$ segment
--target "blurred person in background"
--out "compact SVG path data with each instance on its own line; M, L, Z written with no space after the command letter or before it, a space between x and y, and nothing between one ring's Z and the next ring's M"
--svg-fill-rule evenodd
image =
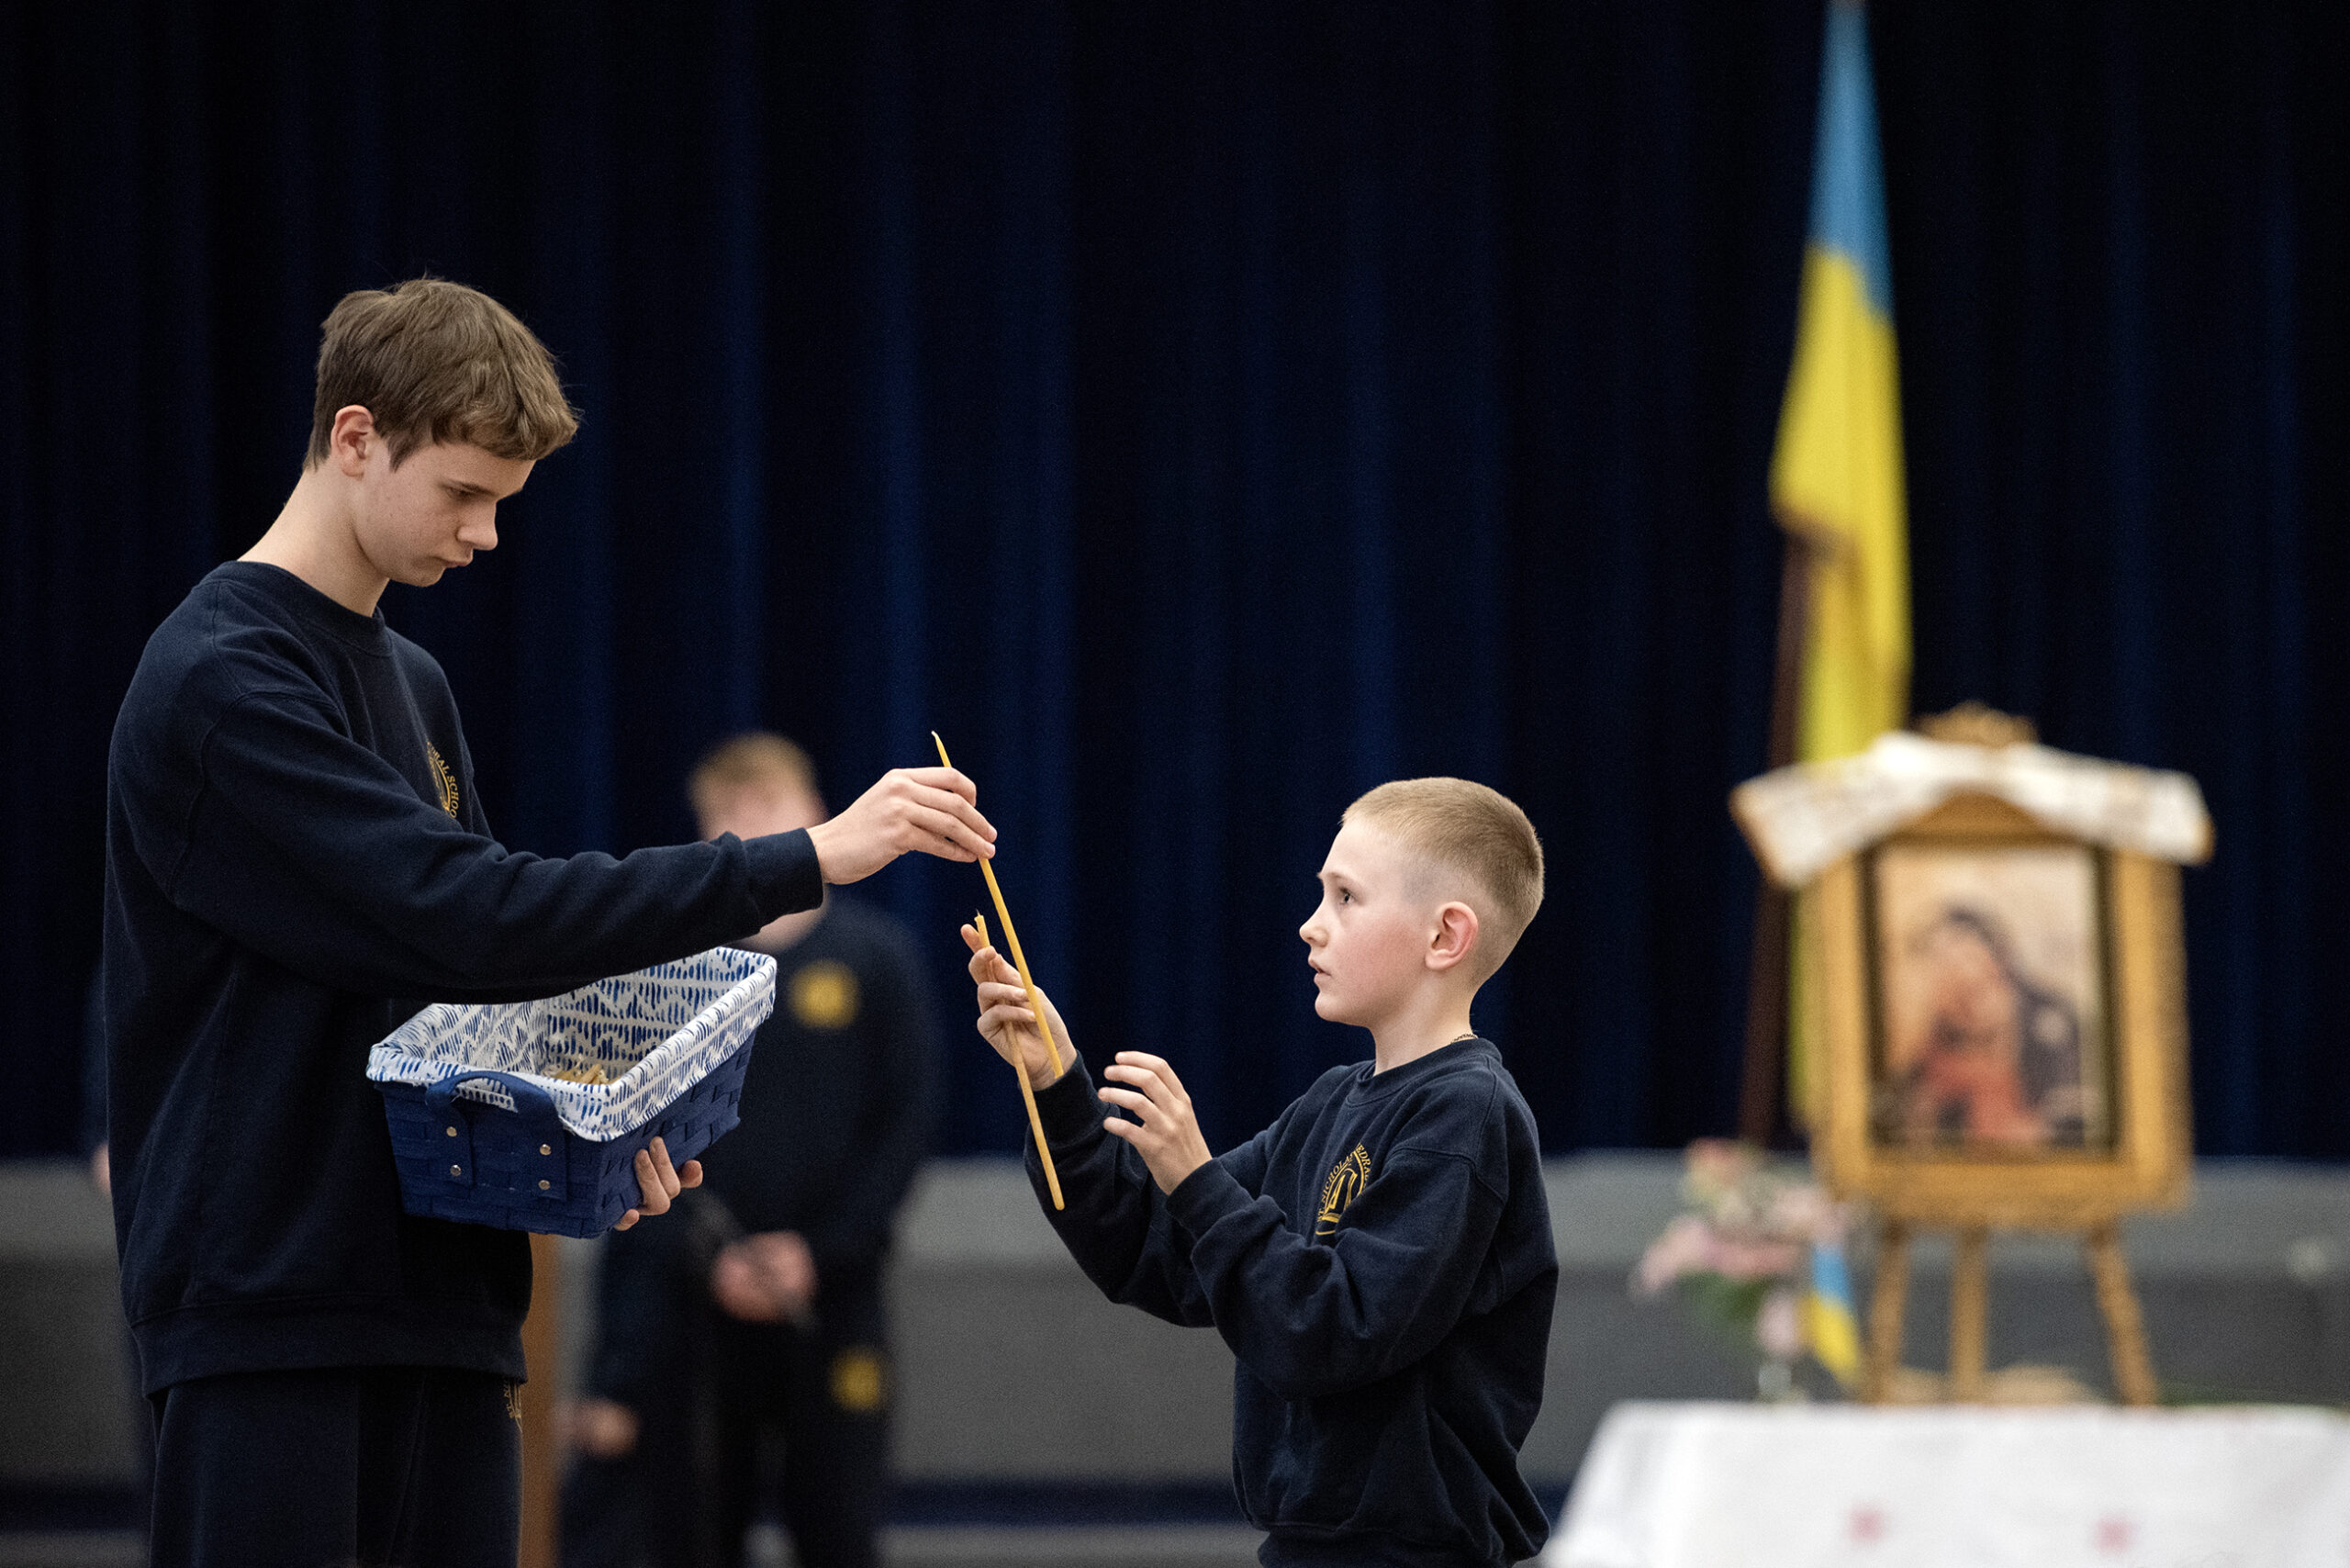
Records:
M568 1430L580 1457L565 1493L565 1560L575 1565L729 1568L743 1561L745 1533L771 1505L790 1534L801 1568L871 1565L886 1493L891 1379L881 1286L896 1215L931 1136L935 1079L933 1016L909 936L895 922L834 895L816 909L778 918L743 945L777 958L776 1010L756 1035L736 1126L701 1157L706 1179L682 1225L616 1234L606 1243L599 1279L597 1342ZM748 836L808 827L826 817L810 761L796 745L770 734L747 734L719 745L693 771L688 786L702 834Z

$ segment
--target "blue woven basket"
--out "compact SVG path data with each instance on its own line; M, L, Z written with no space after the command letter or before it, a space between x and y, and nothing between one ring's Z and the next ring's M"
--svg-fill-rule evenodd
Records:
M371 1051L368 1072L383 1094L406 1212L506 1228L582 1237L599 1236L641 1201L632 1158L658 1136L680 1166L734 1126L753 1035L773 1008L775 961L737 948L718 950L610 980L559 997L518 1005L429 1007ZM599 1066L610 1081L593 1084L548 1076Z

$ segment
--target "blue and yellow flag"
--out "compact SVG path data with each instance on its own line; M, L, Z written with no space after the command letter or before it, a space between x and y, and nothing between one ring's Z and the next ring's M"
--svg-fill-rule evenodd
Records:
M1855 754L1907 720L1911 643L1901 431L1881 167L1864 10L1859 0L1830 0L1828 9L1809 225L1794 356L1770 477L1771 500L1781 523L1810 545L1809 599L1796 738L1796 758L1807 761ZM1799 899L1795 919L1789 1047L1790 1100L1798 1119L1816 1126L1816 1030L1811 1026L1810 923Z
M1841 1242L1819 1242L1813 1246L1809 1285L1804 1304L1803 1317L1807 1341L1816 1358L1846 1387L1858 1387L1863 1369L1863 1353L1849 1272Z

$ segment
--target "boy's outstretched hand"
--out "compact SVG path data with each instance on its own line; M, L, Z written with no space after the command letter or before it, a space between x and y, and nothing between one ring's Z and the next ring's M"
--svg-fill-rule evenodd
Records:
M1036 1028L1036 1022L1015 968L992 946L985 945L975 925L966 922L959 932L973 955L968 969L977 986L979 1033L1001 1056L1025 1072L1033 1089L1046 1089L1060 1076ZM1052 1001L1039 987L1038 995L1045 1004L1064 1066L1076 1058L1069 1035Z
M1104 1122L1104 1129L1137 1148L1161 1192L1171 1193L1181 1182L1213 1158L1197 1126L1191 1100L1171 1067L1162 1058L1141 1052L1118 1052L1113 1063L1103 1070L1104 1077L1134 1087L1103 1086L1099 1092L1100 1100L1134 1113L1139 1123L1111 1117Z
M891 770L841 813L809 829L825 883L843 884L859 880L881 869L903 852L918 851L965 863L992 857L996 831L976 809L976 786L959 771L943 767Z

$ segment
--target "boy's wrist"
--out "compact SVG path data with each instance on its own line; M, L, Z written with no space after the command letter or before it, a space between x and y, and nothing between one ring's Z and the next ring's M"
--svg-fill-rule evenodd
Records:
M1199 1235L1237 1201L1246 1203L1248 1193L1213 1157L1186 1174L1175 1186L1167 1192L1168 1213L1193 1235Z
M1072 1050L1063 1052L1064 1071L1046 1084L1037 1085L1031 1080L1039 1114L1050 1141L1056 1146L1081 1137L1098 1126L1102 1109L1091 1092L1091 1081L1081 1060Z
M754 897L764 922L818 907L824 901L825 886L821 863L809 829L743 840L744 856L750 870Z

